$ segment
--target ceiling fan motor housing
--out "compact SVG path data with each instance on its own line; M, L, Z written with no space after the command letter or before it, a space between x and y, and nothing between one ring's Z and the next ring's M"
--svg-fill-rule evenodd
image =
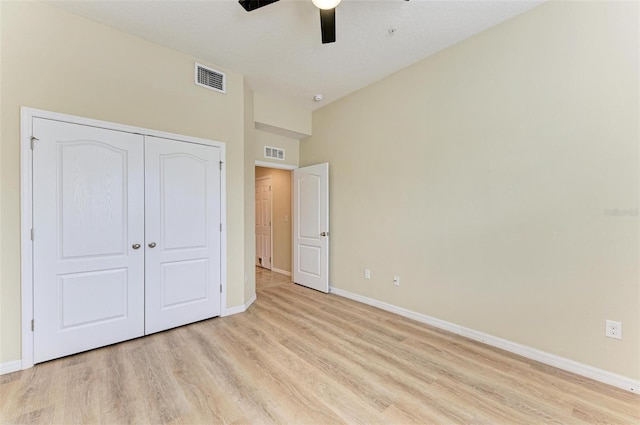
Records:
M335 10L336 7L342 0L312 0L315 6L319 8L320 16L320 21L322 40L322 44L332 43L336 41L336 33ZM280 0L239 0L240 5L247 11L249 12L276 2Z

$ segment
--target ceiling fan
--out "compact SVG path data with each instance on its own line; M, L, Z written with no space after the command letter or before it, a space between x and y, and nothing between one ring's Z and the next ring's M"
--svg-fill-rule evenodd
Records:
M321 25L322 41L323 44L336 42L335 12L335 9L341 0L312 0L315 6L319 8ZM239 0L239 2L244 9L249 12L280 0Z

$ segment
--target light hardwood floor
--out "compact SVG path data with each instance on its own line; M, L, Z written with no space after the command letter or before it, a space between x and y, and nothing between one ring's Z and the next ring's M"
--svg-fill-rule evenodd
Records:
M286 276L258 270L258 300L246 313L202 322L112 346L41 364L24 371L0 376L0 424L11 423L148 423L186 424L241 423L318 424L341 423L497 424L584 423L640 424L640 396L567 373L338 296L324 294L292 284Z

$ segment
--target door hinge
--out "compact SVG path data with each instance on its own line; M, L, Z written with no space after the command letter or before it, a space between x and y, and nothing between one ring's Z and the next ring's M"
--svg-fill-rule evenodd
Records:
M34 319L32 319L31 322L31 330L33 333L34 329Z
M222 293L222 285L220 285L220 293Z
M35 229L31 228L30 233L30 238L32 242L34 239L34 230Z
M222 224L221 222L219 228L220 232L222 232Z
M219 166L220 172L222 169L223 162L221 161L219 161Z
M269 187L269 191L271 191L272 190L270 185Z
M31 136L30 141L30 147L32 151L34 149L35 141L39 141L39 139L33 136Z

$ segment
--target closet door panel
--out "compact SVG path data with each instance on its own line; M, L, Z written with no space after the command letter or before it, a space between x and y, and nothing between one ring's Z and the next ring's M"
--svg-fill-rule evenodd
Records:
M144 331L144 249L133 249L133 244L142 244L144 235L144 177L143 136L51 120L34 118L33 133L38 139L33 150L34 306L34 362L40 362L141 336Z
M147 136L145 140L145 212L146 246L145 333L152 333L220 315L220 148Z

